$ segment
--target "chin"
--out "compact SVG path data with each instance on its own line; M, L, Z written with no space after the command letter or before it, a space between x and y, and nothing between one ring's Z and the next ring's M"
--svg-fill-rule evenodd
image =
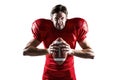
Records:
M59 30L61 30L65 27L63 26L56 26L55 28Z

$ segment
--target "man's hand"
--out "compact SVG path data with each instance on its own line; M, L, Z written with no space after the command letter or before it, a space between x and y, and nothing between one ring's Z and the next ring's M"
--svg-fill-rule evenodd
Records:
M50 54L54 53L59 50L59 47L61 49L63 53L70 54L74 53L73 52L73 51L68 43L61 38L57 38L54 42L53 40L53 43L49 46L48 51Z
M63 52L70 55L71 54L73 53L73 49L71 49L70 45L66 42L64 42L64 43L60 45L62 49Z
M63 63L66 59L68 55L68 53L70 53L71 48L70 47L62 38L58 38L54 41L53 42L50 46L49 45L48 51L53 57L53 58L59 65L63 64Z

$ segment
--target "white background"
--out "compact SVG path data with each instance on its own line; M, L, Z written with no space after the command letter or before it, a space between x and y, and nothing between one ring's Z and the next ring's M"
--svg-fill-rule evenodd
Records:
M120 31L119 29L120 25L119 23L120 19L120 6L119 0L0 0L0 80L41 80L42 75L45 61L45 56L31 57L26 57L22 55L22 51L25 46L27 43L32 37L31 30L31 26L33 21L39 18L50 18L50 12L53 6L57 4L61 4L65 5L68 9L69 13L68 18L77 17L81 17L85 19L88 23L89 27L88 40L95 52L96 56L94 60L86 59L75 57L75 68L77 80L120 80L120 67L119 63L120 59L119 57L120 51L119 47L120 43L120 35L119 37ZM79 47L77 44L77 49L79 49ZM43 48L42 44L40 47Z

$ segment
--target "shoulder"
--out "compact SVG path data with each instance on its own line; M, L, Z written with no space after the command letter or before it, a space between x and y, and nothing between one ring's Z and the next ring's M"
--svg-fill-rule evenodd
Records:
M77 17L73 18L67 20L67 25L68 25L77 30L80 29L82 29L84 24L86 24L86 23L85 19Z
M35 24L42 26L40 25L45 26L48 24L51 24L53 22L51 20L42 18L40 19L38 19L33 22L33 23L37 23Z
M39 28L40 29L44 29L42 30L47 29L51 26L49 25L52 25L52 21L48 19L41 18L36 20L33 22L33 27Z
M82 18L77 18L79 17L75 18L72 18L68 20L68 23L72 23L70 24L77 30L83 30L87 32L88 32L88 25L86 20Z
M68 19L68 23L71 24L75 25L76 27L80 27L81 26L86 22L85 19L77 17L75 18Z
M78 23L82 22L81 23L85 21L85 19L77 17L73 18L67 20L70 22L75 23L77 22Z

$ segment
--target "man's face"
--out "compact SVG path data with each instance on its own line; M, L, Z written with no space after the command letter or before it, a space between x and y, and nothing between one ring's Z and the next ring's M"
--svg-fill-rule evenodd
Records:
M51 19L53 22L55 28L59 30L62 30L65 26L66 21L67 19L67 15L65 13L61 12L57 13L54 13L51 18Z

